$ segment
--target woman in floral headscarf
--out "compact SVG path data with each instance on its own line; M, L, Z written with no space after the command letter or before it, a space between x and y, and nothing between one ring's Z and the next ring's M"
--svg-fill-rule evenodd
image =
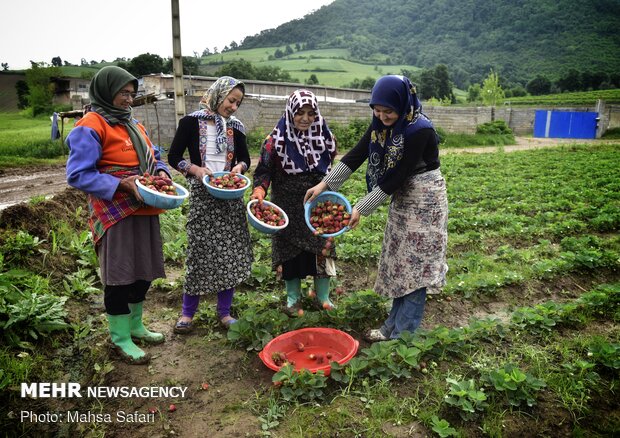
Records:
M335 255L333 247L325 249L325 239L314 235L305 224L303 199L307 189L321 181L330 169L336 153L336 142L319 110L317 99L313 93L303 88L292 93L288 98L285 112L262 146L260 160L254 175L254 190L251 198L263 201L271 184L272 190L271 201L285 210L289 218L289 225L274 235L272 242L272 268L280 271L285 283L287 294L286 312L290 315L298 315L302 277L314 276L314 284L320 304L325 307L334 306L329 299L329 278L336 274L333 262Z
M187 231L188 245L182 311L182 315L173 328L176 333L189 333L193 328L192 321L202 295L217 293L217 312L222 325L228 327L237 321L229 314L235 287L249 277L253 258L244 204L242 199L225 200L216 198L209 194L202 181L203 177L224 170L243 174L250 166L244 126L233 114L239 107L244 97L245 87L243 83L231 77L225 76L220 78L207 90L200 103L200 110L183 117L180 121L168 155L169 164L186 176L190 189L190 208L187 220ZM187 149L189 160L182 156Z
M368 194L354 206L349 226L353 228L359 223L360 215L368 216L391 195L391 199L375 288L376 293L393 299L392 308L388 317L380 329L370 330L366 336L369 341L380 341L399 337L402 331L413 332L421 323L425 305L426 294L439 293L445 284L448 210L445 181L441 173L438 148L439 140L431 122L421 111L421 106L412 83L405 76L389 75L380 78L372 89L370 105L373 110L372 123L360 141L322 181L307 192L305 201L310 201L327 188L337 190L344 182L364 161L368 160L366 176Z

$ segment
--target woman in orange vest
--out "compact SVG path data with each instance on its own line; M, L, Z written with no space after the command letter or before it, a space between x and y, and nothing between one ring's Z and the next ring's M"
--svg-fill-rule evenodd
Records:
M91 213L89 223L99 261L102 283L104 287L104 301L112 342L116 350L130 363L139 364L147 363L151 357L134 343L132 338L148 343L160 343L164 341L163 334L151 332L142 324L143 302L152 280L165 277L159 214L164 211L143 204L134 181L145 173L170 177L166 164L160 160L159 151L148 138L144 127L133 118L131 105L138 87L138 80L123 68L108 66L101 69L94 77L90 85L91 110L78 122L65 141L70 151L66 168L68 184L86 193Z

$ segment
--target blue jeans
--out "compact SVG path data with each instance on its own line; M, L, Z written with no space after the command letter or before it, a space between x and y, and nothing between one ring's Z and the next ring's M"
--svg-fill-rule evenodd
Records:
M408 331L412 333L418 328L421 323L425 307L426 293L426 288L423 287L404 296L393 299L392 307L388 317L380 329L381 333L388 338L395 339L399 337L401 332Z

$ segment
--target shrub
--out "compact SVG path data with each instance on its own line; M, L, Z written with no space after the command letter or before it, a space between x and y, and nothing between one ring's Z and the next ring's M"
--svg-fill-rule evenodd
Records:
M509 135L513 134L512 130L508 126L505 121L501 120L496 120L491 122L487 122L477 126L476 131L477 134L509 134Z

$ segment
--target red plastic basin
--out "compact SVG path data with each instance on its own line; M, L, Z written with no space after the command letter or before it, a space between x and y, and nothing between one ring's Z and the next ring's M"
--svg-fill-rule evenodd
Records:
M324 370L325 376L330 374L330 362L334 361L341 365L346 363L356 355L360 343L345 332L331 328L312 327L295 330L282 334L270 341L259 354L260 359L270 369L278 371L282 365L276 365L271 357L277 352L285 354L287 361L293 362L295 371L306 369L314 373L320 370ZM298 345L303 343L303 351L299 351ZM320 364L321 356L323 360ZM315 356L314 360L311 355Z

